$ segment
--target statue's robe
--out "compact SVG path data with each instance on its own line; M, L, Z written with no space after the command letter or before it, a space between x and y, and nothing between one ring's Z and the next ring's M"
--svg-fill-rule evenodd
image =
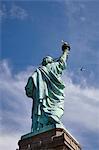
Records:
M49 63L45 66L39 67L29 79L27 84L26 87L25 86L27 96L32 98L33 99L32 118L32 131L36 130L45 126L48 125L55 123L60 123L60 119L63 114L64 110L64 90L65 86L60 77L62 73L66 66L66 63L62 61L59 58L59 61L51 63Z

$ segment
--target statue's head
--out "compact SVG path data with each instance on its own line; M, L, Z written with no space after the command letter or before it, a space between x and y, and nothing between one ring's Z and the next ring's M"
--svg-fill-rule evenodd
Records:
M46 56L44 59L43 57L42 66L46 66L48 63L52 63L53 62L53 58L49 56Z

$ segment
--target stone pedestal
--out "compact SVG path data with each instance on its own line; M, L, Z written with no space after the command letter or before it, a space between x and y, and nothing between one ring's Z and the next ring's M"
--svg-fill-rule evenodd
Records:
M55 129L50 130L46 132L41 133L36 135L32 135L30 132L30 136L26 136L26 135L21 137L21 139L18 143L19 147L19 150L81 150L81 148L79 144L76 140L69 132L64 130L64 129L59 128L55 128Z

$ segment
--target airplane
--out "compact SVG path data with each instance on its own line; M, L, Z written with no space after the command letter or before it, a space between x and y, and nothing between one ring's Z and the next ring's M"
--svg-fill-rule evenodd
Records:
M85 71L86 69L82 66L80 69L80 71Z

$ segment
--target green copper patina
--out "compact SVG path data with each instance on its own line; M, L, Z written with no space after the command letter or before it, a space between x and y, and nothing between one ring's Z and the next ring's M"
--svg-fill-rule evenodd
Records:
M56 126L57 125L62 125L61 121L60 120L63 114L64 110L64 90L65 86L62 80L61 81L61 76L64 69L66 68L67 64L68 52L69 54L70 46L69 47L68 43L63 43L62 48L63 52L60 58L56 60L55 61L52 57L48 56L44 58L43 57L42 65L37 69L36 70L31 77L29 77L26 87L25 86L26 94L27 96L33 99L32 116L32 132L37 132L45 129L51 127L51 128Z

